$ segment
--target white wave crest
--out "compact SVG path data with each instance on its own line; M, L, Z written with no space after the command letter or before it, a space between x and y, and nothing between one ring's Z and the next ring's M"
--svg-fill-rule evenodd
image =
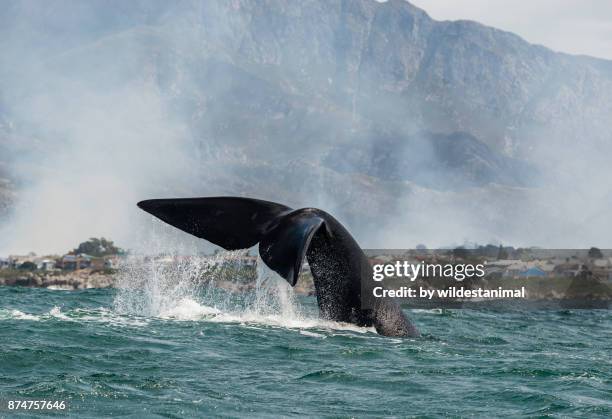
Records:
M19 310L13 309L0 309L0 320L22 320L39 321L40 317L36 315L25 313Z
M215 316L221 313L221 311L213 307L201 305L191 298L184 298L178 301L176 306L166 309L159 314L160 318L183 320L200 320L207 317Z

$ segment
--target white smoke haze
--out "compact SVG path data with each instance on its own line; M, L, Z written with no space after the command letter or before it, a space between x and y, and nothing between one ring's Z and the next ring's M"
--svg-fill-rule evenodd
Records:
M15 209L15 215L5 227L4 237L10 237L12 251L21 252L31 250L39 252L62 251L83 240L83 235L112 237L120 243L130 243L138 213L134 209L135 202L154 192L173 194L190 193L189 182L194 180L193 164L184 141L189 138L181 124L172 120L154 87L146 83L135 84L114 92L91 91L83 88L77 91L73 84L60 84L54 84L56 90L46 92L25 105L39 132L52 134L44 139L55 145L32 160L19 161L20 166L28 169L27 179Z
M317 61L308 61L304 46L289 26L268 41L275 47L258 49L262 42L249 32L255 23L241 20L225 2L115 3L54 1L53 15L39 12L44 2L9 3L0 16L0 110L12 123L6 138L23 139L10 143L11 156L0 156L0 163L7 162L19 189L10 216L0 223L0 255L33 251L40 254L65 252L90 237L103 236L140 253L167 248L186 253L211 250L211 246L164 225L135 207L138 201L151 198L220 195L238 195L278 201L294 207L315 206L329 211L350 229L364 248L402 248L424 243L429 247L491 242L525 246L566 247L612 246L610 214L612 207L611 168L607 161L612 142L559 143L554 132L536 132L527 158L540 172L531 186L501 185L493 182L454 189L426 186L448 184L450 174L434 164L424 167L419 180L377 178L358 164L347 172L321 162L337 144L353 144L374 125L354 109L375 110L379 115L408 115L376 123L402 137L419 125L394 94L375 96L375 103L368 103L367 86L383 85L374 72L366 84L340 78L327 58L337 53L323 41L333 35L325 33L302 34L318 40ZM436 158L427 142L418 142L411 148L392 150L408 162ZM106 8L126 8L124 21L98 13ZM332 102L348 85L353 103ZM317 92L302 93L310 85L317 86ZM275 16L259 16L262 25ZM589 119L579 128L588 133ZM366 149L378 141L373 134ZM610 140L608 131L596 137Z
M62 253L89 237L106 236L123 246L137 247L144 241L138 232L143 223L149 223L149 217L134 206L140 200L158 195L178 196L192 194L199 173L188 129L184 121L173 113L147 65L151 58L151 51L136 42L124 44L120 38L101 46L97 43L51 55L38 42L47 42L52 49L55 39L45 40L38 37L37 28L29 27L36 14L34 9L23 7L17 20L13 22L11 37L2 47L24 44L27 48L21 52L18 47L9 51L15 59L11 64L12 79L3 83L4 90L12 94L14 99L7 104L14 119L28 130L33 138L31 152L11 156L15 177L20 180L19 198L9 219L3 223L0 238L0 253L22 253L30 251L41 253ZM86 15L87 7L74 13ZM33 52L28 54L31 45Z

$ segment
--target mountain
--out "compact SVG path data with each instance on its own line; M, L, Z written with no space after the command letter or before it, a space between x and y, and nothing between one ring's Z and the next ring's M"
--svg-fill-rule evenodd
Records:
M155 174L151 160L133 152L129 163L117 152L139 147L161 156L168 147L153 134L142 139L137 132L143 126L160 127L163 135L175 138L174 150L182 150L196 167L187 177L183 171L144 189L136 185L133 190L151 195L174 190L183 193L236 193L283 201L293 205L323 205L354 225L361 219L374 226L379 213L399 214L410 194L473 193L473 187L489 191L505 206L507 196L516 201L516 189L531 188L530 195L548 181L564 180L571 171L580 181L602 177L603 157L612 145L612 63L601 59L563 54L527 42L513 34L468 21L437 21L406 1L342 0L243 0L221 1L187 0L169 2L161 0L53 0L49 2L6 0L0 13L0 38L4 40L0 62L0 109L20 140L6 145L0 161L21 150L28 156L11 163L12 176L25 183L37 183L33 161L43 161L59 173L73 167L64 163L95 153L125 178L131 169ZM52 165L59 149L62 164Z
M36 53L49 60L48 67L85 80L115 86L137 77L151 76L163 91L186 106L199 99L204 103L189 108L194 116L222 98L221 108L213 116L228 120L238 112L227 112L227 107L252 114L260 122L261 136L270 136L277 119L291 118L295 123L316 120L342 129L389 124L402 130L423 129L434 132L467 132L501 152L527 159L538 132L545 130L561 137L547 143L578 139L588 133L593 140L609 141L612 106L608 98L612 88L612 65L608 61L562 54L526 42L518 36L468 21L434 21L423 11L402 0L380 3L374 0L348 1L177 1L91 1L57 0L49 2L8 1L1 19L6 23L4 32L14 33L11 23L20 20L37 29L17 42L44 48Z
M10 180L9 181L10 172L7 166L12 150L9 149L8 144L9 143L8 138L7 128L1 121L2 121L0 116L0 220L5 215L11 203L12 187Z
M533 185L538 171L526 162L505 155L494 150L468 133L434 134L426 132L408 136L380 134L374 138L369 136L349 144L342 144L333 149L324 160L325 165L343 173L364 173L379 179L395 181L410 181L428 187L438 189L459 189L471 186L483 186L493 183L518 187Z

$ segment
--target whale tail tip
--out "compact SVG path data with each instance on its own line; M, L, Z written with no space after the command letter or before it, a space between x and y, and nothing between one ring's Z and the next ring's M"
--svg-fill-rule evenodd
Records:
M235 250L249 248L259 243L260 255L266 264L284 278L293 286L296 282L311 239L320 226L324 224L324 220L311 210L297 211L280 204L256 199L235 197L208 197L204 198L181 198L145 200L137 203L138 207L167 223L187 233L209 241L227 250Z

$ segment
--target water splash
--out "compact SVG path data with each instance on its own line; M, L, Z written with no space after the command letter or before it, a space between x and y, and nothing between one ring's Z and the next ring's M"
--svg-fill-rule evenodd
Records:
M228 281L228 272L223 268L237 265L244 253L240 251L219 253L211 257L183 256L173 253L160 254L156 256L132 255L125 260L119 268L118 281L119 290L114 302L114 309L121 313L154 317L161 316L165 313L170 313L180 305L190 301L205 301L212 302L214 306L227 304L227 299L219 298L219 293L215 285L221 283L225 285L230 284L240 287L240 281Z
M266 326L301 329L308 328L343 330L366 332L370 329L320 319L316 307L301 304L293 289L283 278L267 267L260 258L247 258L248 251L219 252L213 256L181 256L177 254L163 254L156 256L130 256L119 269L119 290L114 302L114 310L120 314L188 321L204 320L214 322L267 325Z
M274 315L278 315L285 319L302 320L305 316L298 303L292 287L281 277L265 265L259 256L256 265L256 280L254 292L255 300L247 310L250 314L265 316Z
M228 251L205 257L164 254L153 257L149 256L130 256L119 269L119 291L114 303L115 310L121 313L155 317L171 317L183 319L193 319L204 316L213 316L222 313L254 317L279 316L285 319L294 320L303 317L292 288L289 284L268 268L261 259L246 258L246 251Z

